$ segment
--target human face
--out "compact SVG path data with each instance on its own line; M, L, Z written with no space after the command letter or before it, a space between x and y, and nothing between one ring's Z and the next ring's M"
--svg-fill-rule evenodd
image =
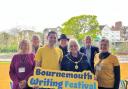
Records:
M72 54L76 54L78 51L78 46L75 42L71 42L70 45L70 51Z
M52 34L52 32L47 38L50 46L54 46L56 43L57 39L57 35L56 34Z
M87 47L91 46L91 38L90 37L86 37L85 40L85 44Z
M61 47L63 47L67 46L68 40L66 39L61 39L60 42Z
M101 41L100 44L100 48L101 52L108 52L109 48L109 43L108 45L107 41Z
M36 47L40 46L39 45L39 39L35 37L35 38L32 39L32 45Z
M22 41L20 45L20 48L22 52L29 52L29 43L25 41Z

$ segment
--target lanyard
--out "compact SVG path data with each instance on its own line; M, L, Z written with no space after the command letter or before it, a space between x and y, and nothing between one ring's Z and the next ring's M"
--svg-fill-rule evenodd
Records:
M21 66L25 66L25 63L26 65L28 61L27 60L28 56L27 58L27 55L21 55L20 58L20 64Z

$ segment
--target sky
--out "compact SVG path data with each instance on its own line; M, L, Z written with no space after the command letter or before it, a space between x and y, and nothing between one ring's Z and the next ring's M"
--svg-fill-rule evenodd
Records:
M113 24L117 21L122 21L123 23L123 25L127 26L128 24L128 14L127 9L128 7L127 0L0 0L0 31L5 31L15 27L16 27L35 28L37 31L41 31L46 28L54 28L59 26L72 17L75 16L86 14L96 15L97 17L98 22L102 25L106 24L110 26L115 25Z

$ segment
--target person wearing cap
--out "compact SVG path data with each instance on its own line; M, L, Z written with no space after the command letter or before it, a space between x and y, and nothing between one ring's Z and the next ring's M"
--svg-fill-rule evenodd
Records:
M58 38L59 44L59 48L63 51L63 55L66 55L68 52L68 48L67 47L69 39L70 38L66 38L68 37L64 34L61 34L59 40Z

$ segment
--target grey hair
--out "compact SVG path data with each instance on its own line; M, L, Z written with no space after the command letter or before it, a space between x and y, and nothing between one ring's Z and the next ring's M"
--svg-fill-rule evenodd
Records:
M77 40L75 39L70 39L68 43L68 51L70 51L70 46L73 41L78 47L78 51L80 48L80 46Z
M40 41L41 40L39 35L34 34L32 37L32 41L35 37L36 38Z
M100 43L102 42L106 42L109 46L109 40L107 38L103 37L100 41Z

